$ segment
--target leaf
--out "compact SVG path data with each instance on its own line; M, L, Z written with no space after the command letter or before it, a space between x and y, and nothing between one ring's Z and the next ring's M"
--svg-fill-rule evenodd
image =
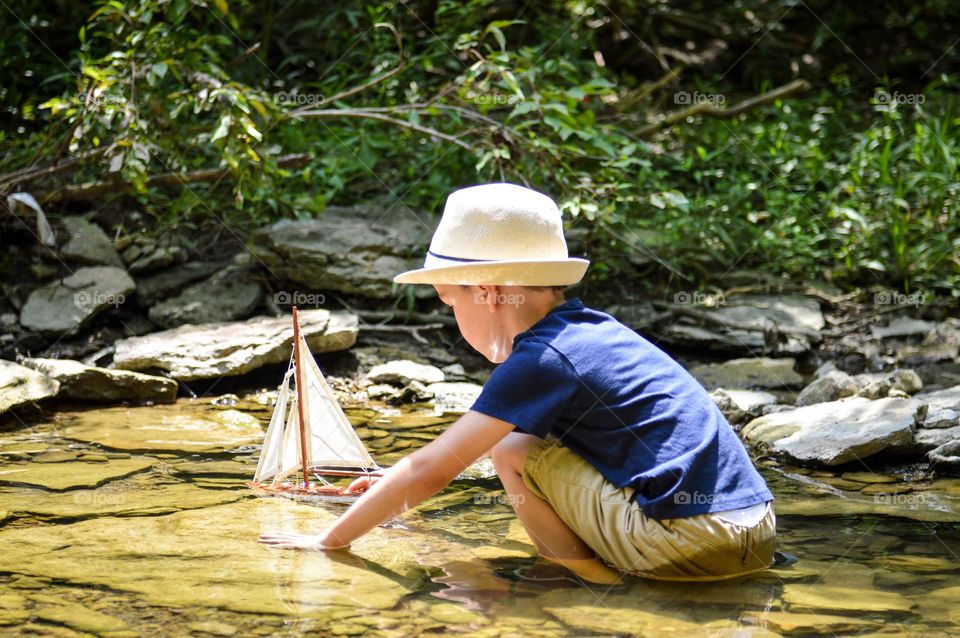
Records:
M228 135L229 129L233 122L233 117L229 114L225 114L220 119L216 129L211 136L210 141L214 142Z
M20 203L32 209L36 213L37 221L36 225L37 229L37 237L42 244L49 246L55 245L56 241L56 237L40 205L31 194L24 192L18 192L7 195L7 206L12 210L15 208L14 203Z

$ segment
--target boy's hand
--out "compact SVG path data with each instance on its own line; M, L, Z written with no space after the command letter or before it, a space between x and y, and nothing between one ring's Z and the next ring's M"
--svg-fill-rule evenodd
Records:
M324 542L324 534L316 535L282 532L266 532L260 534L259 541L271 547L278 548L314 550L326 551L340 549L344 549L350 546L331 546Z
M344 494L359 494L364 492L375 484L381 477L377 476L363 476L350 483L343 491Z

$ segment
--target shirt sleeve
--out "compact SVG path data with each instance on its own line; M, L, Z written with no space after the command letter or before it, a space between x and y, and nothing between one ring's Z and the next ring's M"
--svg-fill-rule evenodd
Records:
M506 360L493 371L471 409L512 424L518 430L544 438L551 430L566 407L570 405L580 384L571 366L556 350L546 344L534 341L522 341Z

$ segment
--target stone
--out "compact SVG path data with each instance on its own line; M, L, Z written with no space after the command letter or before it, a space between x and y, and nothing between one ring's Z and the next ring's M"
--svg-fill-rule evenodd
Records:
M884 484L897 483L898 479L896 477L885 474L881 474L870 472L843 472L840 477L846 480L870 484Z
M932 322L901 316L890 320L886 326L871 326L870 330L874 339L881 339L924 336L936 329L936 324Z
M783 599L792 609L850 611L863 613L876 612L907 612L915 606L914 602L900 594L873 589L867 590L823 585L811 586L807 584L788 584L784 586Z
M426 389L432 396L432 402L436 411L440 413L463 414L469 410L482 390L482 386L474 383L464 382L443 382L429 384Z
M944 444L932 450L928 454L931 463L938 471L951 473L955 474L960 472L960 440L955 440Z
M4 528L0 533L4 547L16 547L17 551L0 554L0 570L82 584L90 588L131 593L151 605L178 608L211 608L243 613L327 619L339 609L391 609L412 592L418 580L400 576L387 560L385 566L370 570L367 560L373 565L384 566L384 547L395 553L405 553L404 531L376 528L352 544L350 553L296 552L268 548L257 541L258 533L276 530L314 533L334 520L336 513L281 498L247 498L235 502L161 516L105 517L46 527ZM186 492L180 497L189 502Z
M0 471L0 482L32 485L54 490L63 490L82 487L96 487L109 481L125 477L144 470L152 466L155 460L147 457L132 457L128 459L107 461L107 463L78 461L69 461L53 464L32 462L20 465L5 465Z
M762 414L764 407L777 403L777 397L771 393L762 391L742 390L718 388L710 392L710 395L729 423L735 426L740 425Z
M763 443L775 452L801 462L832 466L856 460L861 460L886 449L909 446L913 441L913 430L924 409L921 403L913 399L881 399L873 401L860 397L852 397L837 401L818 404L766 415L753 420L741 430L741 436L754 445Z
M916 399L928 405L928 411L923 424L923 428L948 428L960 426L960 384L952 387L932 392L926 392L915 395Z
M193 408L188 403L146 408L129 408L121 407L62 414L58 426L59 434L64 438L93 444L110 449L134 451L178 451L190 453L211 452L223 452L243 446L261 443L265 431L258 419L240 411L211 409L202 411Z
M172 243L171 235L164 235L155 240L144 237L137 237L133 243L122 251L122 257L131 273L143 273L167 267L175 263L181 263L186 260L187 254L183 247Z
M793 358L743 358L726 361L722 363L702 365L691 368L689 372L708 390L719 388L760 389L793 388L803 386L803 378L793 370L795 362Z
M249 317L260 303L263 297L263 289L256 271L245 259L235 259L232 265L219 271L207 279L189 286L178 295L167 299L150 308L148 315L151 321L165 328L172 328L186 324L200 324L245 319Z
M123 269L110 266L92 266L78 269L74 274L64 278L61 282L44 286L33 291L21 310L20 324L45 336L60 337L74 335L95 316L110 307L117 307L124 304L127 298L135 289L135 283Z
M861 396L872 399L887 397L893 390L909 395L919 392L923 387L922 379L915 371L908 369L896 369L892 371L876 373L863 373L852 376L858 388L857 393Z
M931 428L924 427L917 429L914 435L915 452L920 453L927 453L934 449L955 441L960 441L960 425L944 428L943 427Z
M798 355L810 349L811 344L820 341L818 333L826 324L818 301L814 298L801 295L738 295L724 300L715 308L698 309L703 312L715 315L720 318L760 328L776 325L785 333L791 330L809 334L803 337L790 335L784 336L778 344L777 352L790 355ZM692 346L727 352L766 352L763 330L745 330L721 327L715 324L708 324L704 327L675 323L660 335L666 341L677 345Z
M847 373L837 370L833 370L820 377L804 388L795 400L795 405L799 407L836 400L855 395L859 389L855 380Z
M0 414L21 406L53 397L59 390L59 383L55 380L27 367L5 360L0 359Z
M283 363L289 360L292 349L292 330L290 317L256 317L243 322L225 322L184 326L143 336L120 340L115 345L114 364L117 368L131 370L163 369L173 378L185 381L243 374L265 365ZM358 330L358 316L346 312L311 309L299 313L302 332L313 354L349 349L356 341Z
M171 379L123 370L108 369L85 365L73 360L35 358L22 360L22 364L56 380L59 384L58 398L82 401L120 401L170 403L175 402L178 386L177 382Z
M164 299L180 292L187 286L195 282L209 277L222 269L224 265L220 263L210 262L191 262L176 266L136 279L137 291L137 300L141 306L151 306Z
M673 611L646 601L644 605L638 605L634 597L611 593L602 596L577 589L557 589L539 597L540 606L547 613L573 628L592 633L613 634L619 636L693 636L707 633L704 628L680 611ZM597 589L603 592L602 586Z
M407 360L394 360L373 367L367 374L368 379L374 383L388 383L400 386L406 385L413 381L417 381L424 384L429 384L443 382L445 378L444 372L435 366L422 364Z
M795 634L836 635L841 633L856 632L880 628L883 624L877 621L853 617L824 614L786 612L780 611L767 611L759 612L747 611L740 618L745 622L761 626L783 634Z
M82 217L72 216L61 219L69 238L60 249L61 254L68 259L87 265L101 265L122 267L123 263L114 248L113 243L102 229L97 225Z
M321 218L301 221L284 220L254 232L251 237L251 252L277 277L295 282L311 289L334 291L380 299L395 296L396 285L391 281L397 273L420 267L434 226L407 209L390 206L383 208L390 213L383 215L380 208L372 209L328 207ZM425 298L432 297L436 294L431 286L413 286L415 296Z

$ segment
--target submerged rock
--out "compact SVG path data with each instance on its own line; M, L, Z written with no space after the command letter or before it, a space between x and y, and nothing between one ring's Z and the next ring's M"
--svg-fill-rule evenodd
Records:
M22 364L58 381L60 385L57 397L81 401L121 401L171 403L175 401L178 387L177 382L171 379L123 370L108 369L85 365L74 360L48 359L23 359Z
M131 457L126 459L117 459L101 462L68 461L56 463L43 463L31 462L15 465L6 465L0 472L0 482L32 485L54 490L63 490L81 487L96 487L108 481L124 477L151 467L157 460L146 457Z
M862 459L889 448L906 447L912 443L914 429L925 408L917 400L888 398L873 401L860 397L853 397L769 414L747 423L740 435L753 444L765 444L774 452L781 453L798 461L831 466Z
M109 266L82 267L72 275L63 279L61 283L47 285L32 292L21 310L20 323L25 327L47 336L59 337L73 335L96 315L110 307L116 307L125 303L126 299L135 289L135 283L123 269Z
M161 369L167 371L171 377L184 381L242 374L268 364L278 364L288 361L292 348L292 330L290 318L257 317L243 322L227 322L185 326L144 336L121 340L115 344L114 365L120 369L135 370ZM357 316L344 312L313 309L300 312L300 322L305 339L313 353L344 350L351 347L356 341L358 330Z
M285 220L253 232L251 251L274 274L312 289L337 291L380 299L393 296L395 289L392 279L397 273L421 267L425 248L433 228L413 214L398 207L385 216L377 210L327 208L321 219L298 221ZM419 297L429 297L435 294L431 286L414 286L414 294Z
M791 358L740 358L717 364L710 364L692 367L689 371L708 390L719 388L760 389L795 388L803 385L803 377L794 371L795 360Z
M400 552L395 533L378 528L352 544L351 553L293 552L268 548L257 541L258 533L277 530L314 533L335 518L333 513L280 498L246 499L237 502L176 513L165 516L107 517L56 526L4 529L0 535L5 547L17 547L17 551L0 554L0 570L45 577L119 591L133 592L151 605L223 609L246 613L328 618L342 610L379 610L393 608L418 583L381 568L370 569L364 559L370 555L375 566L383 563L378 553L385 544ZM169 504L175 507L180 499L189 505L190 495L185 491ZM222 492L229 497L237 491L190 489L194 492ZM136 569L131 569L131 556L136 558Z
M110 449L125 450L178 451L190 453L205 452L223 452L245 445L257 444L262 441L264 430L259 420L245 413L234 410L199 410L188 403L168 406L156 406L148 409L119 407L64 414L57 432L65 438L94 444Z
M9 361L0 359L0 415L13 408L55 396L59 389L59 383L55 380L32 369Z
M61 253L67 258L84 264L123 267L119 256L114 248L113 243L102 229L97 225L82 217L75 216L73 217L65 217L62 221L69 236L67 241L60 249Z
M859 388L854 378L844 372L837 370L828 372L811 383L797 396L795 403L798 407L836 400L855 395Z

